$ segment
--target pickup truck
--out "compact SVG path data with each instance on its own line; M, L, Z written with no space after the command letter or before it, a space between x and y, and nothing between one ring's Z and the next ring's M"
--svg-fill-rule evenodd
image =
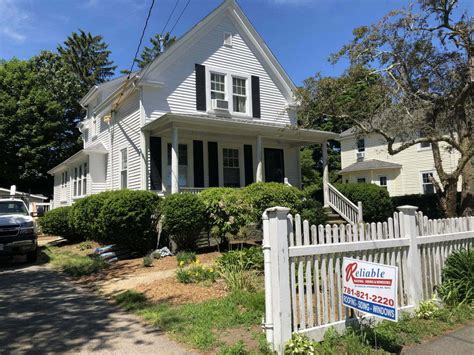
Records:
M35 222L29 212L26 204L22 199L12 198L0 198L0 256L26 255L27 262L35 262L37 259L37 232Z

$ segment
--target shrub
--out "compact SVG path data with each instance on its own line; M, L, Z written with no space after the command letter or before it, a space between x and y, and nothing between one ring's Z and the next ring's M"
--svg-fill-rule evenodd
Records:
M343 184L337 184L336 188L350 200L354 203L362 202L364 222L379 222L384 221L392 215L394 209L392 201L386 189L374 184L356 183L345 183Z
M146 256L143 259L143 266L146 267L151 267L153 266L154 258L151 254Z
M194 252L189 252L183 251L181 252L180 252L176 255L178 266L180 266L180 267L188 265L196 261L196 253Z
M99 227L100 242L118 244L143 254L153 248L156 244L156 225L159 215L160 198L155 193L144 191L120 190L112 193L105 201L99 214L97 222Z
M308 220L310 225L314 225L325 224L327 220L327 216L325 212L321 203L317 200L313 199L308 195L302 203L301 214L302 220Z
M249 210L250 208L249 204L244 200L242 190L229 188L211 188L203 191L200 195L204 203L208 220L207 228L214 236L222 241L227 234L236 235L239 231L239 230L250 222Z
M439 204L439 200L436 194L411 194L413 195L397 196L391 197L394 207L395 211L397 206L410 205L418 207L418 210L423 212L424 215L428 216L428 218L435 219L444 218L443 212Z
M315 342L309 339L308 337L294 333L292 336L291 340L286 343L285 346L284 354L287 355L305 354L312 355L316 354L316 346Z
M262 248L256 247L251 248L245 249L226 252L217 259L216 263L219 269L224 269L232 265L238 265L244 270L254 270L263 271L264 267L264 260Z
M199 195L185 193L183 194L174 194L165 198L162 204L162 212L164 216L163 230L170 236L180 250L191 250L195 248L197 240L206 222L206 213L205 206Z
M63 237L71 241L82 241L82 238L75 233L73 228L70 223L70 218L72 207L68 206L64 207L56 208L45 213L44 217L40 217L38 222L40 226L43 233L48 234L59 236Z
M470 249L462 249L455 251L447 258L442 271L442 284L439 288L440 295L445 303L449 305L455 305L461 303L467 303L469 304L474 302L474 252Z
M437 304L436 305L436 301L433 297L433 299L425 301L420 302L418 307L415 311L416 318L417 317L423 319L430 319L434 318L439 310L439 308Z
M97 240L101 239L98 234L100 229L97 219L106 200L118 192L115 191L108 191L88 196L80 199L74 203L71 212L71 224L74 228L75 232L84 238L90 240Z
M258 182L245 187L242 192L243 193L244 201L251 207L250 212L250 217L253 222L260 223L264 211L268 208L278 206L286 207L290 208L290 213L294 214L301 212L301 210L304 194L297 188L288 186L284 184L272 182L268 183Z
M177 270L176 275L178 281L182 283L197 283L207 281L211 282L215 282L216 278L217 278L217 274L213 267L206 267L200 264L198 260L197 262L193 262L189 268L185 268L181 267Z

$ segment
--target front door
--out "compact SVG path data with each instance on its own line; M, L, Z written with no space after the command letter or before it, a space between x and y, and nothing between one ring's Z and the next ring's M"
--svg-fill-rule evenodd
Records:
M285 175L284 166L284 153L283 149L264 148L265 173L265 182L276 182L283 183Z

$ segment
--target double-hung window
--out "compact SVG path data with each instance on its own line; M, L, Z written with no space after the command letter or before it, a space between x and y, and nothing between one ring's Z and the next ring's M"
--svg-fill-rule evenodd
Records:
M121 160L120 171L120 185L121 189L126 189L128 184L127 185L128 179L128 172L127 174L128 168L128 153L127 148L125 148L120 151Z
M384 188L387 189L387 177L385 176L380 176L379 179L379 186Z
M239 150L235 149L223 148L223 163L224 187L240 187L240 173L239 154Z
M73 191L73 195L74 197L78 196L78 192L77 188L78 184L78 167L75 167L74 170L74 178Z
M357 140L357 151L360 153L365 152L365 139L362 138Z
M224 100L226 99L225 82L225 74L211 73L211 99L215 99Z
M426 194L431 194L435 192L435 190L433 182L432 183L433 173L431 172L424 172L426 173L422 173L422 183L423 193Z
M82 195L87 195L87 181L88 169L88 165L86 161L83 166L82 186L83 190Z
M233 112L246 113L247 111L247 96L246 79L237 77L232 77L233 97Z

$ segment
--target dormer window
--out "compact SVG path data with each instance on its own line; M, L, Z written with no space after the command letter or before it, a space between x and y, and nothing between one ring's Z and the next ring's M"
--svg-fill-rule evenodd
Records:
M211 73L211 99L225 100L226 96L225 87L225 74Z
M233 77L233 108L234 112L245 113L247 112L247 83L246 85L247 80L243 78Z

